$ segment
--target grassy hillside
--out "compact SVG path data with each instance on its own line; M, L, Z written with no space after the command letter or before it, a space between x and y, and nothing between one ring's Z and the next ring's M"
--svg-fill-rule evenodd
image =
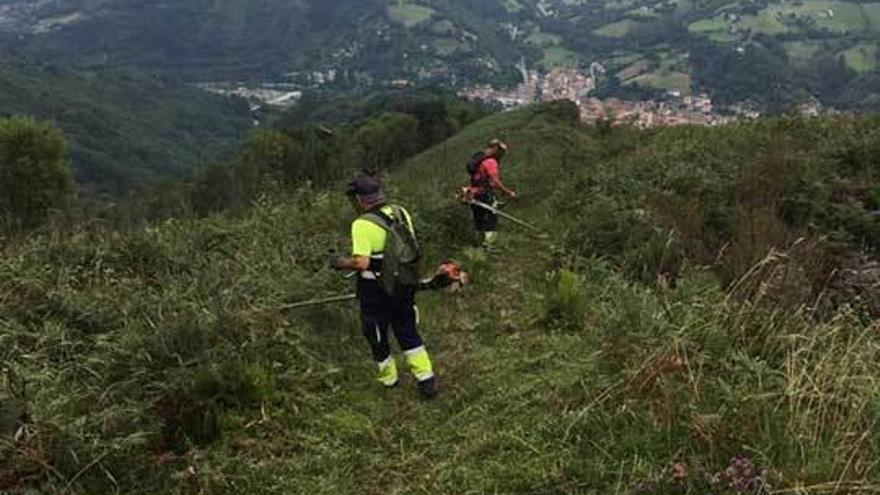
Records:
M54 122L71 141L71 158L79 183L107 191L123 190L158 177L180 176L206 161L235 150L242 144L252 124L246 107L170 80L104 72L78 73L54 66L39 66L0 56L0 115L25 115Z
M878 244L877 120L771 121L718 129L684 128L646 132L574 126L571 106L560 104L489 116L385 178L391 192L411 207L432 261L451 256L462 260L476 282L464 292L421 296L422 327L439 372L444 394L435 402L420 402L411 384L383 392L369 380L373 371L353 306L343 305L291 312L276 309L286 302L349 290L348 282L326 268L327 253L344 248L350 210L338 191L269 192L243 216L174 221L128 235L84 232L7 242L0 265L0 490L48 493L367 493L596 493L863 493L879 489L880 358L873 254ZM450 198L463 177L463 158L493 136L505 136L512 148L503 173L523 198L508 210L546 228L548 236L530 236L505 224L500 254L489 258L471 247L468 212Z

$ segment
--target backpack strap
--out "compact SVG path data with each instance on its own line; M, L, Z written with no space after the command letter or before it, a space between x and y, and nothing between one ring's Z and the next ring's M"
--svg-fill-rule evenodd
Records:
M360 218L368 221L386 229L387 230L391 229L393 224L398 221L404 225L409 230L411 230L411 223L408 215L402 207L398 205L386 205L392 207L392 215L387 214L378 208L374 208L374 209L362 214Z
M370 222L381 227L387 231L391 230L394 219L382 211L378 207L363 214L360 218Z
M389 205L393 211L390 215L376 207L358 217L382 228L387 234L387 240L384 251L384 256L374 262L372 256L370 267L374 277L382 283L386 284L385 289L389 294L396 290L386 285L395 283L389 279L384 281L381 275L382 268L385 268L390 256L396 261L396 252L393 248L389 251L389 242L402 242L415 252L416 259L420 258L418 241L416 240L415 233L407 213L402 207L395 205ZM406 234L402 233L398 225L402 226Z
M378 208L375 208L363 214L358 218L369 222L380 227L388 233L391 233L393 220ZM375 253L370 256L370 269L366 271L372 274L371 278L375 279L381 271L383 252Z
M477 162L475 171L471 175L471 185L476 187L485 188L491 187L491 183L488 176L484 170L484 163L489 159L494 157L490 155L483 154Z
M360 218L375 224L381 227L391 235L394 223L399 222L409 234L408 239L414 246L418 247L418 242L416 234L410 218L403 208L398 205L387 205L392 208L394 217L390 216L378 208L372 210L363 214Z

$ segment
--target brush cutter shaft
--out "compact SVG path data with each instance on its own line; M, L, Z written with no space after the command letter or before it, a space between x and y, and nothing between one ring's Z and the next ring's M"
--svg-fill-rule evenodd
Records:
M516 224L527 228L537 232L542 232L541 229L499 210L498 209L480 201L474 199L470 199L469 203L489 211L496 215L500 216L509 220Z
M434 276L428 279L422 280L417 288L418 291L427 291L440 290L454 284L465 285L470 281L468 277L455 262L448 260L441 264ZM317 299L284 305L277 308L282 310L303 308L323 305L341 302L345 302L357 299L356 294L347 294L343 295Z
M328 304L353 300L354 300L358 297L354 294L344 295L312 300L289 304L281 306L278 309L294 309Z

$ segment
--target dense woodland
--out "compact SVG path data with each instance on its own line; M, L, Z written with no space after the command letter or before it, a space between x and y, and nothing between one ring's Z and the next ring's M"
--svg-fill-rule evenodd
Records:
M95 194L94 187L112 185L113 176L102 179L88 174L97 164L78 154L91 141L82 142L86 130L100 133L100 129L74 127L78 131L66 139L54 130L53 142L44 144L58 150L47 159L41 156L36 160L62 175L72 169L80 185L74 190L69 177L57 179L66 187L48 187L43 207L33 209L27 196L10 196L1 209L6 225L32 228L46 222L52 210L63 209L58 223L95 220L119 227L131 226L165 218L207 214L249 207L271 183L283 187L305 183L321 186L337 181L357 170L375 174L385 172L401 165L405 160L452 135L465 126L490 113L490 109L478 103L465 102L439 89L372 94L356 98L310 99L276 118L273 127L250 129L242 140L242 148L234 151L226 149L237 140L229 139L210 156L207 150L199 165L187 167L167 148L157 157L146 153L140 156L142 160L153 160L172 168L165 170L136 161L129 163L116 154L113 143L99 150L116 159L113 170L128 180L111 194ZM11 175L4 185L14 192L22 182L33 182L36 188L44 187L39 170L28 166L30 149L21 147L15 137L20 132L37 134L53 125L12 118L5 121L2 169ZM167 138L183 146L188 138L181 132ZM129 134L123 128L114 130L115 135L129 139ZM62 121L62 128L85 123ZM140 135L148 143L150 135Z
M229 155L244 143L252 127L252 119L245 103L212 95L184 84L178 79L115 71L77 72L57 65L40 63L30 59L0 55L0 117L24 115L51 122L64 132L69 146L69 157L83 198L102 197L115 198L161 179L183 177L209 161Z

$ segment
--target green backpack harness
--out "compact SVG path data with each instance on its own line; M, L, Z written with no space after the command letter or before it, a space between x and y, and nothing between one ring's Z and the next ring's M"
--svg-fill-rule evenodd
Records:
M421 256L420 248L414 232L409 226L406 214L401 206L391 205L393 212L389 215L377 209L364 214L361 218L382 227L387 233L387 238L382 263L382 269L377 275L380 285L389 296L400 297L416 290L420 281L420 275L419 264Z

